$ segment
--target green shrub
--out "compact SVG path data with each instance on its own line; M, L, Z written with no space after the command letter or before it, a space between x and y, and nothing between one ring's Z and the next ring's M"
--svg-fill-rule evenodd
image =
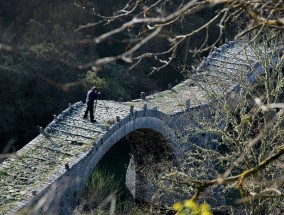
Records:
M139 83L136 83L136 78L132 77L127 74L127 70L124 66L117 64L113 63L105 66L102 70L98 72L88 71L86 75L86 82L89 87L94 86L100 87L105 99L110 99L117 100L121 97L125 101L135 98L140 94L138 93L139 87Z

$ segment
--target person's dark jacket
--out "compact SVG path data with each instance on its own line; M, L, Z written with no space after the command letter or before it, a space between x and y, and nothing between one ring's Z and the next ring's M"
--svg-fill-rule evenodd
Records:
M88 90L86 101L87 104L93 104L96 99L98 99L99 94L98 93L93 91L94 90L90 90L89 92Z

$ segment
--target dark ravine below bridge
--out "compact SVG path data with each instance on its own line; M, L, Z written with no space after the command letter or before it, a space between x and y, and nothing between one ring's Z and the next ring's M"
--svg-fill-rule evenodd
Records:
M118 141L130 133L139 129L149 129L162 135L167 141L166 143L177 163L180 157L179 145L180 137L186 128L194 127L194 123L186 115L195 111L204 111L210 103L205 88L210 86L210 89L224 97L238 86L238 80L241 76L246 77L249 82L253 82L259 74L253 73L252 68L261 74L264 70L257 61L253 51L241 42L230 42L216 49L205 59L197 69L196 75L169 90L149 96L144 100L139 99L127 102L121 102L99 100L96 109L96 116L97 122L93 124L82 118L86 106L81 102L72 105L58 116L33 140L0 165L0 214L14 214L23 209L31 207L34 214L71 214L78 201L81 193L88 178L99 161L108 150ZM136 182L135 174L130 171L128 179L132 180L130 190L134 197L143 198L135 186ZM200 137L198 141L203 141Z

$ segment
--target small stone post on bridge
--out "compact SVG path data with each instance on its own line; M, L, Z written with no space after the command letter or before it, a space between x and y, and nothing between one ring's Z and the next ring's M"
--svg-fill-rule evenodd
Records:
M143 101L144 100L146 99L145 92L141 92L140 97Z
M186 102L186 111L189 112L190 110L190 99L187 99Z

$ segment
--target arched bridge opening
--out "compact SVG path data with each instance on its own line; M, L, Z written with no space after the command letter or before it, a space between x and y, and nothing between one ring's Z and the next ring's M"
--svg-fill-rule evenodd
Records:
M126 177L126 185L133 197L137 200L141 201L150 202L157 189L157 185L154 182L157 178L161 172L165 172L166 169L170 169L176 165L177 165L177 158L175 153L175 149L172 148L171 144L162 134L151 129L138 129L126 136L131 148L132 154L128 167Z
M152 129L148 129L144 128L133 131L114 144L101 159L96 166L88 181L83 193L79 204L76 210L79 211L94 209L100 205L105 198L116 192L115 198L119 198L119 202L132 199L133 202L150 201L155 192L155 185L152 179L156 177L163 169L173 167L177 163L174 151L169 142L162 134ZM106 184L102 183L103 188L95 185L95 180L102 179L98 177L105 177Z

